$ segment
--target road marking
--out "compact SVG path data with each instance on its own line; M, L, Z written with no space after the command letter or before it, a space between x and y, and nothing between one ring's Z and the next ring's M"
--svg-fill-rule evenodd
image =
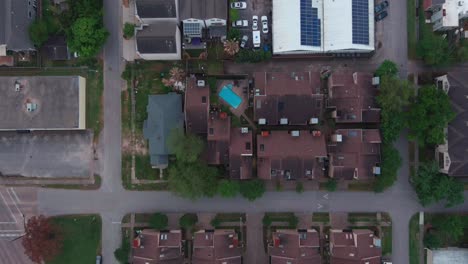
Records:
M121 224L121 221L116 222L114 221L110 223L115 224Z
M14 196L17 202L17 203L21 203L20 199L19 198L13 188L14 187L10 187L10 189Z
M323 205L319 204L318 205L318 209L324 208L323 207Z
M328 193L326 193L323 197L323 198L328 199Z
M16 202L13 198L8 188L7 191L8 195L9 193L10 198L13 202L13 203L19 214L23 217L23 215L21 211L18 207ZM10 189L13 191L13 190L11 187Z
M15 223L16 225L17 221L17 220L8 204L6 201L6 200L2 193L0 191L0 196L1 196L4 203L10 213L10 214L13 218L15 222L1 222L4 223Z

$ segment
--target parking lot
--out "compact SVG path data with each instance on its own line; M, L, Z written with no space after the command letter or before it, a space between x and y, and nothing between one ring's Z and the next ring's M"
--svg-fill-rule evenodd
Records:
M66 131L62 132L37 132L27 133L5 132L0 132L0 176L21 176L26 177L51 178L90 177L92 173L93 158L92 143L93 137L91 132L87 131Z
M261 44L260 48L264 48L266 43L271 51L272 29L272 12L272 1L270 0L262 1L264 0L249 0L251 1L246 1L247 5L246 9L239 10L239 20L248 20L248 27L240 27L238 28L241 33L241 39L245 34L249 38L245 48L249 49L253 48L253 40L252 30L253 16L258 16L258 29L260 32L261 40ZM262 30L261 16L267 16L268 22L268 33L263 33ZM229 21L229 26L232 27L232 22L234 21Z

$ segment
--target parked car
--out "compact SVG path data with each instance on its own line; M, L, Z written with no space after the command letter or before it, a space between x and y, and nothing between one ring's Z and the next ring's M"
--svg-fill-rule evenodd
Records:
M241 40L240 48L241 46L241 48L245 48L246 45L249 38L248 35L244 35Z
M238 21L233 21L232 23L232 27L248 27L248 20L236 20Z
M261 17L262 27L262 32L266 34L268 33L268 20L267 16L263 16Z
M243 1L241 2L232 2L231 5L231 9L246 9L247 7L247 3Z
M258 15L257 17L256 15L252 17L253 21L252 26L252 30L258 30Z
M375 9L375 14L377 14L381 12L386 9L389 5L389 2L386 0L384 1L383 1L375 6L374 11Z
M379 21L383 20L384 18L388 16L388 15L387 11L383 11L381 12L375 16L375 20L376 22Z
M102 262L102 257L99 255L97 255L96 258L96 264L101 264Z

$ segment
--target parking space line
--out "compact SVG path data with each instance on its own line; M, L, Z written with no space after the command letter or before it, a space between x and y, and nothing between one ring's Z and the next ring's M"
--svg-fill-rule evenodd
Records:
M21 202L19 198L14 190L14 188L12 187L8 188L10 189L14 196L17 202L17 203L21 203Z
M8 193L11 199L12 200L15 207L20 215L23 216L23 215L17 204L17 203L13 197L11 193L12 192L14 192L13 188L9 188L8 190L7 188L7 193ZM16 195L15 192L14 195ZM16 199L17 201L19 200L17 199Z
M0 222L0 223L4 224L5 223L15 223L16 225L17 221L17 220L8 204L6 201L6 200L2 193L0 191L0 196L1 196L4 203L10 213L10 214L13 218L15 222Z

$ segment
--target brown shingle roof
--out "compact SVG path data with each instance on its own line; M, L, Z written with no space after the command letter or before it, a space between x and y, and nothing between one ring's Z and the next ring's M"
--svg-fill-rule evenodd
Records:
M336 122L341 123L376 123L380 122L380 111L375 100L378 91L377 88L372 85L372 74L364 73L334 73L329 77L328 82L329 93L328 106L330 108L336 109Z
M330 159L329 176L336 178L353 179L353 177L357 177L359 179L371 179L374 175L373 169L380 161L380 151L381 139L379 129L368 129L364 130L358 129L340 129L335 131L335 133L332 137L331 141L328 146L329 155Z
M287 118L290 125L304 125L309 123L311 118L320 118L322 114L323 95L320 94L320 77L319 73L304 72L298 73L285 73L279 72L269 73L263 72L254 74L255 81L254 114L254 118L257 123L259 119L266 119L267 124L272 125L279 125L282 118Z
M145 229L135 238L132 253L132 263L137 264L144 264L148 263L155 264L182 264L184 259L182 252L182 235L180 230L176 230L168 232L162 232L155 230Z
M380 264L382 253L381 248L375 245L375 240L378 239L371 230L367 230L361 229L350 232L344 232L341 230L332 230L330 232L330 244L331 264L359 264L363 263L376 264Z
M286 131L274 131L263 133L257 136L257 154L258 158L257 167L259 179L270 179L273 177L283 177L287 179L308 178L316 178L323 175L322 164L318 161L317 157L327 157L325 139L323 135L315 135L309 131L302 130L289 133ZM292 136L298 132L299 136Z
M234 230L220 230L210 231L202 230L194 233L192 264L216 264L220 263L233 264L242 264L242 249L238 240L238 236Z
M209 115L208 124L207 147L207 162L210 164L214 164L218 165L223 164L227 164L229 161L229 153L230 131L231 129L230 124L230 117L226 113L222 112L211 112Z
M239 128L231 128L231 138L229 150L229 175L231 179L250 179L252 175L252 170L253 144L253 138L252 131L245 128L243 133L243 129Z
M278 230L272 234L272 244L269 245L269 252L271 259L271 264L303 263L314 264L321 264L321 259L319 247L319 236L316 230L299 231L295 230Z
M186 125L187 131L195 134L202 135L207 135L208 116L210 97L210 89L208 85L202 86L197 86L197 78L194 76L190 76L192 77L187 78L187 88L185 94L185 113Z

